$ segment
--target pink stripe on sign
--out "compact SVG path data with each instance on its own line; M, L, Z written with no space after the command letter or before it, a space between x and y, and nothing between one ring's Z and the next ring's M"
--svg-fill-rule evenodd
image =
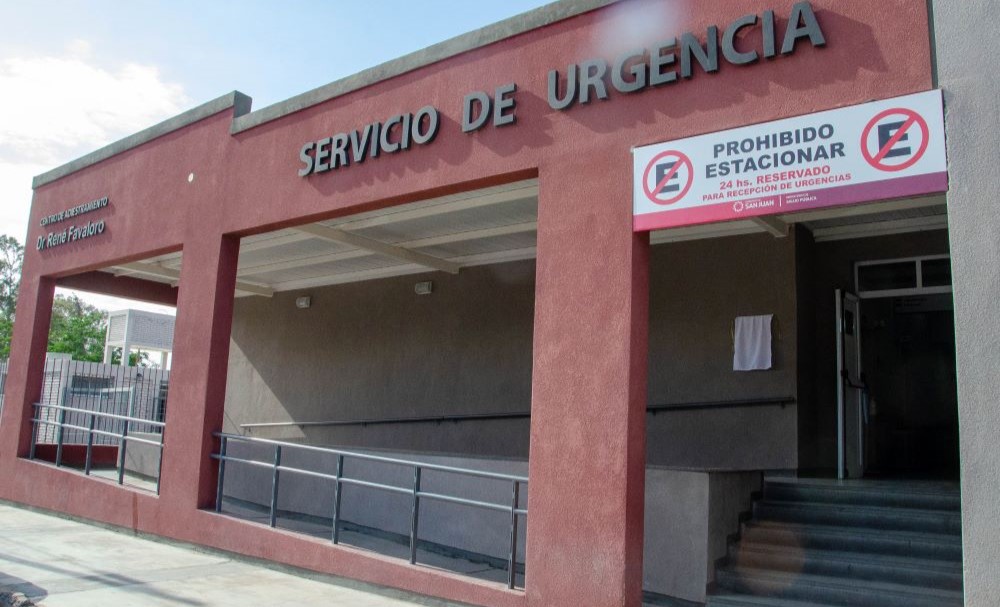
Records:
M635 232L736 220L758 216L795 213L801 211L882 201L948 191L948 178L947 171L929 174L891 179L870 183L849 185L819 190L739 200L687 209L669 210L634 216L633 227Z

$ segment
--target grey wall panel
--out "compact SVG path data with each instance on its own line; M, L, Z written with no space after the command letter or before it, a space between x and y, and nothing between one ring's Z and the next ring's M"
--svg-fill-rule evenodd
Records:
M996 575L1000 554L1000 498L997 480L1000 476L1000 451L997 447L997 430L1000 424L1000 373L996 370L1000 355L1000 221L996 209L998 183L996 157L1000 144L1000 104L997 97L1000 79L991 61L991 43L998 19L996 0L937 0L932 3L937 71L945 96L950 188L948 197L955 308L961 459L966 606L973 607L996 605L1000 592L1000 578Z
M458 276L434 273L278 294L273 298L240 298L235 307L226 409L227 430L234 431L243 423L375 419L458 414L529 412L534 289L534 261L464 269ZM795 304L795 240L761 235L661 245L652 250L650 340L650 403L655 405L796 395L797 318ZM742 469L796 467L796 407L791 406L660 413L649 418L649 461L650 465ZM354 447L507 457L527 457L530 426L527 418L480 421L331 427L293 427L252 430L254 436ZM776 317L774 370L742 373L732 371L732 329L735 316L769 313ZM427 278L435 281L434 294L415 296L412 285ZM295 296L312 295L312 308L295 309Z

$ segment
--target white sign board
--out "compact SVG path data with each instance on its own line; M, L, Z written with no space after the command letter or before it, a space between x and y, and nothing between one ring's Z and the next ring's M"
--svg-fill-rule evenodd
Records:
M948 189L942 97L940 90L921 93L647 146L635 149L633 187L634 231L641 231L708 223L943 192Z

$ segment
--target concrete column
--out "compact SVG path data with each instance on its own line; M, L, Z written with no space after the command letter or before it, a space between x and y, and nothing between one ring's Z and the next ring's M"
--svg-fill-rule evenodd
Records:
M231 327L240 239L226 236L199 236L184 248L175 328L173 369L170 378L170 394L166 421L161 493L161 500L168 501L181 511L213 505L216 488L217 463L209 458L217 442L212 433L222 428Z
M15 322L6 385L6 395L0 421L0 461L20 457L28 457L32 433L33 404L40 400L45 367L48 336L54 295L55 283L53 279L35 276L26 266L20 289L15 314Z
M605 607L637 607L641 604L645 446L645 426L648 313L648 236L631 234L631 156L625 151L615 150L577 155L564 164L540 169L537 276L534 340L526 592L529 606L543 607L598 605Z
M1000 215L997 211L998 186L997 159L1000 148L1000 108L997 98L1000 82L996 69L983 59L992 53L989 43L999 15L995 0L936 0L932 6L939 83L945 93L946 121L950 187L947 198L954 288L961 466L965 604L970 607L996 606L1000 591L1000 578L996 574L1000 559L1000 454L996 438L1000 423L1000 264Z

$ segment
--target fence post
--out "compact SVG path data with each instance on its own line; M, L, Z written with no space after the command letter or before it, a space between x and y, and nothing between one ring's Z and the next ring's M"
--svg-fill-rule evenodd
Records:
M65 408L60 408L58 416L57 435L57 448L55 462L56 467L60 467L62 458L64 435L64 430L63 426L65 422L66 412Z
M510 544L508 579L508 588L512 589L515 588L518 529L518 516L517 511L519 500L519 481L513 481L511 509Z
M89 418L88 427L87 445L85 465L85 475L90 475L92 467L92 452L93 446L96 415L91 414Z
M215 510L217 513L221 513L223 504L224 474L225 474L225 459L227 451L227 445L228 441L226 436L220 436L220 452L216 499ZM162 457L162 448L161 450L161 459Z
M158 458L158 464L156 480L156 494L159 495L160 493L161 478L162 474L163 454L164 447L163 444L163 436L162 431L159 435Z
M33 406L32 428L30 440L29 459L34 461L36 454L37 435L39 431L40 425L36 420L41 419L42 413L41 403L35 403Z
M336 474L333 517L332 522L333 526L332 533L332 540L334 544L339 544L339 539L342 493L342 486L341 479L343 475L344 467L344 455L338 455Z
M274 463L272 481L272 489L270 505L270 527L276 527L278 493L279 485L279 468L281 464L281 446L277 445L275 448Z
M410 563L415 565L417 556L418 530L419 508L419 495L421 484L421 468L415 465L414 470L413 497L411 517L410 542Z
M130 420L125 420L119 442L118 480L118 485L123 485L124 481L127 444L127 438L129 430Z

